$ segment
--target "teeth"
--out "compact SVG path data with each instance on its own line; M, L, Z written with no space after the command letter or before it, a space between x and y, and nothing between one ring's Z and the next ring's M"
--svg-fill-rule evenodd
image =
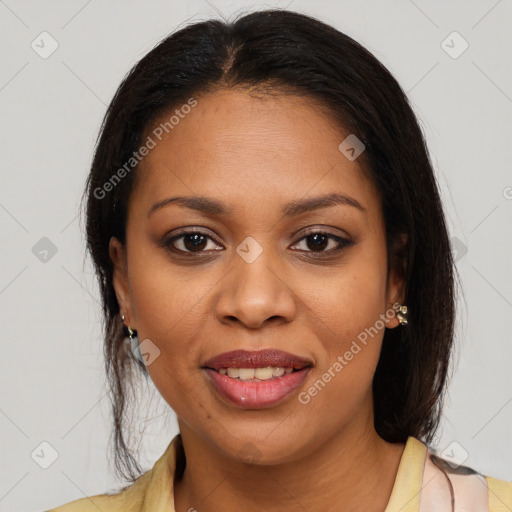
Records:
M255 369L254 377L260 380L268 380L274 377L274 368L270 367L265 367L267 368L259 368Z
M227 371L227 375L232 378L238 378L239 376L239 368L228 368Z
M253 368L239 368L238 371L239 371L239 375L238 376L240 380L249 380L254 378L255 374L255 369ZM229 373L229 368L228 371Z
M233 368L223 368L219 369L219 373L223 375L227 375L228 377L246 381L257 380L262 381L274 379L293 372L293 368L273 367L251 368Z

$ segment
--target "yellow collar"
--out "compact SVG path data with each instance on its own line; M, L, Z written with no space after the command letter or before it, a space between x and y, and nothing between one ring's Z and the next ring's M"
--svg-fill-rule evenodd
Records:
M397 474L390 498L385 512L417 512L419 507L425 457L427 452L426 446L414 437L409 437L400 461ZM158 459L153 468L150 479L147 485L144 502L141 512L153 512L157 510L166 510L170 512L175 512L174 503L173 481L176 468L177 457L181 456L182 447L180 434L177 434L173 439L163 455Z
M418 512L420 507L420 500L422 485L425 458L427 453L427 446L414 437L408 437L405 448L400 461L399 466L390 498L387 506L384 512Z

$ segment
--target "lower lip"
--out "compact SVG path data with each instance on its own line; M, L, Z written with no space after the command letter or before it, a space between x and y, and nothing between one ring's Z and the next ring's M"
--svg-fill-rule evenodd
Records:
M269 408L283 401L302 385L312 367L308 367L299 371L286 374L276 379L272 380L257 382L249 382L231 378L216 371L209 368L203 368L215 388L219 394L233 404L244 409L262 409Z

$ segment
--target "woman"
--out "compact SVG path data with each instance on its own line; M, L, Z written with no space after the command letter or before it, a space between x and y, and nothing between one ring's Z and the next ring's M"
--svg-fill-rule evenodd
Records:
M497 511L512 507L512 486L436 456L428 447L439 424L453 340L454 310L454 264L438 189L421 131L405 96L395 79L371 54L348 36L310 17L287 11L262 11L245 16L230 24L214 21L193 24L168 37L142 59L121 84L106 114L87 185L87 241L99 278L104 307L106 364L113 391L117 465L132 483L118 492L81 499L54 509L59 512L92 511L162 511L271 510L420 512L459 510ZM126 447L122 431L127 389L136 369L150 378L178 418L180 432L151 470L143 474Z

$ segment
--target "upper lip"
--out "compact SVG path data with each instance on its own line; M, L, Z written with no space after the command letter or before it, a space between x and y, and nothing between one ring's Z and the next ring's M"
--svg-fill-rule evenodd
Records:
M300 369L305 367L312 366L312 362L308 360L285 351L274 349L267 349L258 351L236 350L219 354L208 360L203 365L203 367L219 370L221 368L255 368L271 366L276 367L290 367Z

